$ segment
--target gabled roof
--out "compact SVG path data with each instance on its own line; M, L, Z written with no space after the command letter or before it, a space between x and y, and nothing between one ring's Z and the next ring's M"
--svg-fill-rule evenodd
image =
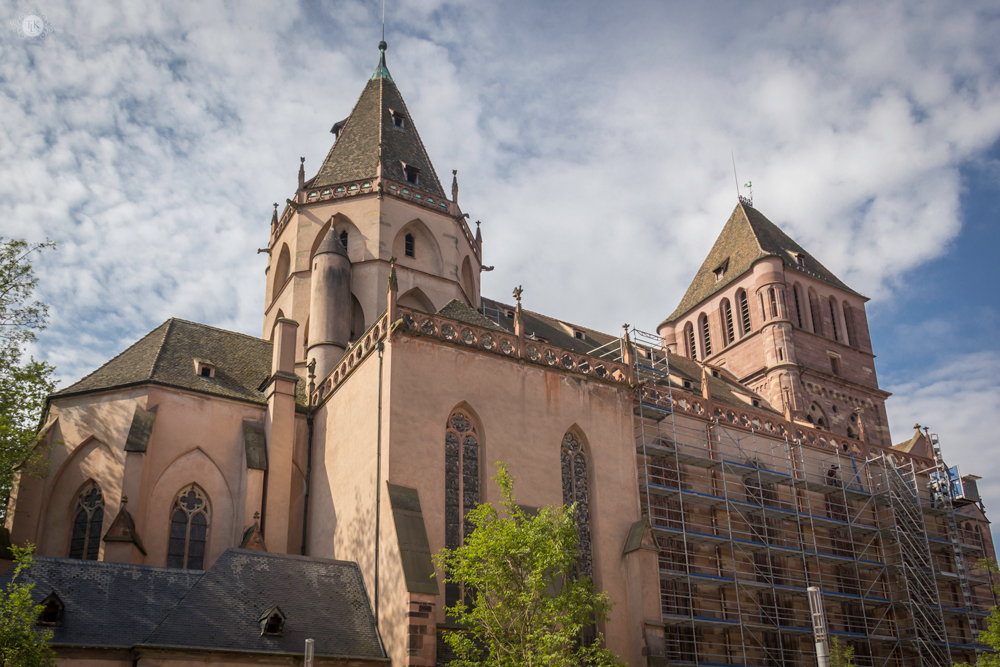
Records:
M821 281L836 288L853 294L857 294L777 226L753 207L739 203L736 207L676 309L664 322L674 321L748 271L756 260L770 256L781 258L786 267ZM725 265L724 277L717 281L715 271ZM799 266L795 255L802 255L805 266Z
M411 117L401 96L385 65L385 50L381 50L379 67L366 85L349 117L340 123L339 134L315 177L306 186L313 188L323 187L376 177L381 143L383 160L382 173L385 178L399 182L406 182L403 164L419 168L419 185L410 187L445 199L444 192ZM393 123L393 112L404 115L404 129L398 129Z
M53 394L54 398L139 384L148 382L264 404L267 397L257 388L270 376L272 356L272 342L262 339L179 319L171 318L108 362L79 381ZM195 372L195 358L209 360L215 367L214 378L202 377Z
M17 580L35 584L31 598L37 603L55 591L65 606L60 627L54 627L53 646L87 646L106 648L154 647L185 651L212 651L301 655L306 637L315 639L315 655L386 663L359 568L355 563L232 548L225 551L208 572L106 562L36 557L33 566ZM261 636L258 618L270 607L279 605L286 618L281 636ZM0 576L0 587L6 584L13 574L13 568Z

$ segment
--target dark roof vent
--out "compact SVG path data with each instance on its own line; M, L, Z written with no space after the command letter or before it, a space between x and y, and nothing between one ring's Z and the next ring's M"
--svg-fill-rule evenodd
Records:
M282 636L283 628L286 617L279 607L275 605L266 610L259 618L258 622L261 628L261 636L273 636L278 637Z
M37 622L38 626L55 627L60 626L64 609L64 604L55 592L54 591L41 602L44 607Z

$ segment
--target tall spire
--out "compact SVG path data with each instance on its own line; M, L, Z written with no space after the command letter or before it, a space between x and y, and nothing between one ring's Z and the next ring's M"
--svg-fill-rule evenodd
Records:
M377 67L371 78L372 80L379 79L386 79L390 81L393 81L392 77L387 68L385 58L385 53L387 49L387 44L384 40L379 42L380 57L378 66Z

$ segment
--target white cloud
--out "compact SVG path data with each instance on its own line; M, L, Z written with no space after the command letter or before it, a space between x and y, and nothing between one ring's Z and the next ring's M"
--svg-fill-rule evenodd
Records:
M961 230L959 168L1000 138L1000 55L993 44L998 22L987 3L904 2L732 6L647 4L625 13L603 3L579 3L572 12L542 3L507 4L427 1L389 7L389 64L442 179L458 167L463 209L483 221L486 261L498 269L484 276L484 294L504 299L523 283L527 307L613 332L625 321L650 329L671 312L734 205L731 151L735 152L742 182L753 180L757 205L852 286L882 303L903 288L901 278L946 248ZM61 248L40 260L41 297L52 305L53 319L38 348L68 381L80 377L171 315L259 334L265 261L254 252L266 243L271 203L292 195L300 154L314 170L330 146L329 126L347 115L376 63L380 7L347 0L312 8L262 3L95 2L47 2L44 10L58 30L40 43L5 35L0 42L0 212L5 235L56 238Z
M1000 506L1000 459L994 418L1000 413L1000 353L965 354L931 367L907 380L886 387L895 395L886 403L891 426L896 440L901 442L910 436L912 425L918 423L939 434L945 460L949 466L959 465L962 474L974 474L982 477L978 484L987 512L994 514Z

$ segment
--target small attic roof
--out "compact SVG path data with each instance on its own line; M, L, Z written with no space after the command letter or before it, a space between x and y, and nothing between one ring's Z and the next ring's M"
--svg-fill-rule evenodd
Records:
M861 296L845 284L776 225L753 207L739 203L734 210L676 309L663 323L669 323L681 317L709 297L728 286L731 282L748 271L757 260L770 256L781 258L785 266L843 291ZM721 281L716 279L715 271L722 266L726 267ZM797 255L802 257L804 266L799 266Z

